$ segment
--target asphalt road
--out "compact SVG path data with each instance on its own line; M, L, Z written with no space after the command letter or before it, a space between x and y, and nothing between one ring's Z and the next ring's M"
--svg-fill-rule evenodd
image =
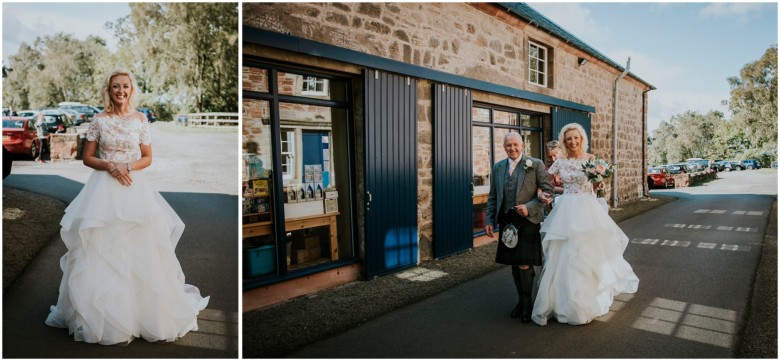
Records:
M587 325L573 326L553 322L544 327L520 322L507 316L517 300L508 269L501 270L455 287L428 299L377 318L349 331L304 347L287 356L293 358L332 357L341 358L631 358L732 358L747 316L754 275L760 256L771 207L777 196L777 171L765 170L725 173L718 179L702 186L659 192L680 197L676 201L621 223L621 227L632 241L624 254L641 281L637 294L618 296L609 313Z
M237 132L186 132L164 131L155 132L153 127L153 145L156 138L162 145L155 149L155 161L150 169L159 180L159 188L169 190L160 192L185 223L185 230L177 247L176 253L188 283L197 286L203 295L211 296L209 304L199 315L199 329L170 344L159 344L138 340L125 347L96 345L73 341L67 330L46 326L44 322L50 306L56 303L62 273L59 267L59 258L67 251L59 236L43 248L12 286L3 295L3 358L236 358L238 354L238 238L237 159ZM91 170L77 161L38 165L32 162L16 162L10 176L4 180L4 185L39 193L56 198L68 203L78 194ZM203 166L209 159L188 157L202 145L210 148L212 153L221 146L225 151L213 158L228 157L233 153L233 165L221 165L210 168ZM203 173L195 178L178 177L187 164ZM209 144L201 144L198 140L208 138ZM221 167L232 168L232 172L224 172ZM178 166L164 166L173 162Z

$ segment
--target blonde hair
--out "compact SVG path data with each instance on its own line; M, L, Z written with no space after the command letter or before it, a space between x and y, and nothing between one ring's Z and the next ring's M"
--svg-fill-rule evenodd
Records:
M128 98L128 110L132 110L135 109L137 98L137 84L134 75L128 70L117 68L109 73L104 80L101 92L103 99L104 107L104 111L108 113L113 112L115 107L110 96L111 81L114 77L122 75L128 76L131 82L131 89Z
M561 142L565 142L564 135L565 133L571 130L577 130L580 134L582 139L581 143L581 147L583 152L587 152L589 148L588 138L584 128L580 124L574 123L569 123L562 128L559 133L559 139ZM564 146L563 148L567 157L571 155L568 148Z

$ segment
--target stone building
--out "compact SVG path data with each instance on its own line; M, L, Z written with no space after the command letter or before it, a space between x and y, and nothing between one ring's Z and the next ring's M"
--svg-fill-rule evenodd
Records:
M645 195L647 93L655 88L523 3L243 3L243 142L246 161L244 211L244 309L251 309L360 278L387 274L416 265L421 260L444 257L469 249L484 239L482 230L491 164L506 157L502 147L503 135L512 130L522 134L531 157L544 158L543 144L557 137L562 126L573 121L582 124L590 135L590 152L617 164L615 188L606 191L613 206Z

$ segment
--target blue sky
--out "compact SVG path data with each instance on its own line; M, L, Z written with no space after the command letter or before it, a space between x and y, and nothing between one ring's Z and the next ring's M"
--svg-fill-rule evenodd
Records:
M778 26L777 22L778 8L777 3L676 3L672 2L652 3L575 3L548 2L528 4L579 38L620 64L624 64L630 55L632 72L658 89L649 93L648 130L652 132L662 121L688 110L695 110L703 113L713 109L722 111L728 116L727 108L721 105L721 101L729 98L728 77L737 75L744 65L759 59L769 46L777 43ZM106 40L110 49L115 50L116 42L112 34L102 26L130 13L128 3L3 3L3 57L5 65L9 54L16 53L21 42L31 43L37 35L67 32L82 40L90 34L99 35Z
M631 57L630 71L657 88L649 93L648 128L650 132L656 129L662 120L668 120L674 115L690 110L706 113L710 110L720 110L729 117L728 108L720 103L730 98L730 88L726 79L731 76L737 76L744 65L759 59L770 45L777 44L778 26L777 20L778 10L777 3L560 3L528 3L536 10L616 62L625 66L627 58Z
M130 14L130 8L128 3L2 3L2 12L3 64L8 65L9 56L17 52L22 42L32 44L37 36L52 35L61 32L72 34L77 38L82 40L91 34L99 36L105 39L110 50L116 50L116 41L112 33L103 27L106 22L114 22L119 18Z

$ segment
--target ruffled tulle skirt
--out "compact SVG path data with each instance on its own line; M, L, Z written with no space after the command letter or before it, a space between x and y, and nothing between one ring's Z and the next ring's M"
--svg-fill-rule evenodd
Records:
M554 208L541 227L544 262L531 318L538 324L545 326L549 318L555 318L558 322L576 325L588 323L597 317L607 313L616 295L622 293L636 293L639 280L623 257L623 253L628 243L628 238L614 222L593 194L565 194L557 199Z
M123 186L106 172L94 171L81 191L66 209L61 224L61 237L69 251L59 260L63 274L56 306L52 306L45 324L55 327L68 328L75 340L106 345L128 343L139 336L150 342L171 342L191 331L197 330L197 314L208 305L209 297L202 298L197 287L185 284L185 277L174 251L185 225L171 207L153 187L141 171L132 173L133 182L132 186Z

